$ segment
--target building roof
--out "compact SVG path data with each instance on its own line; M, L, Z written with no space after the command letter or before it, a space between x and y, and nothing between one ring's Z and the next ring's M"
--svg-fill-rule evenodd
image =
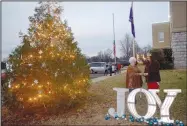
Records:
M171 22L169 21L165 21L161 22L156 22L152 23L152 25L165 24L167 24Z

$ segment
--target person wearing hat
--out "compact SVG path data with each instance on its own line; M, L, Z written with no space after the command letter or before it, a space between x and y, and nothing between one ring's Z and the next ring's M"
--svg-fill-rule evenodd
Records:
M142 72L140 70L137 66L137 61L135 57L131 57L129 60L130 65L128 66L126 76L126 88L129 88L129 92L130 92L134 89L137 88L141 88L142 86L143 81L142 80L140 73Z
M142 77L140 69L137 67L137 61L135 57L131 57L129 60L130 65L127 67L126 78L126 88L129 88L129 92L130 92L135 89L137 88L141 88L143 83L142 79L141 75ZM136 105L136 101L137 101L135 97L135 103Z

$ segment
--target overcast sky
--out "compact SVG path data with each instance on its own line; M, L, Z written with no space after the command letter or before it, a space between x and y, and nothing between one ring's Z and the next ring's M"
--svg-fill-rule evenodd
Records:
M64 2L60 4L63 6L64 10L62 14L62 20L67 19L69 25L72 29L75 38L78 42L79 46L84 54L90 56L97 55L98 51L109 49L107 48L113 49L113 36L112 13L116 14L115 15L115 22L116 40L116 44L117 56L120 56L120 42L118 42L124 38L125 33L131 33L131 28L129 20L129 14L131 2ZM20 41L18 33L21 31L26 33L29 25L28 17L34 15L34 9L38 3L36 2L2 2L2 54L3 58L7 57L10 53L16 46L20 44ZM159 22L168 21L169 9L169 2L134 2L134 19L136 36L136 40L141 47L142 47L148 44L152 45L152 23Z

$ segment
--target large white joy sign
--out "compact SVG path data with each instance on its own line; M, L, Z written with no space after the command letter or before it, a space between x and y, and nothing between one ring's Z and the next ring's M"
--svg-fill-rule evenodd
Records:
M151 89L147 90L142 88L138 88L129 93L127 100L127 104L129 112L136 118L139 118L143 117L146 119L152 118L156 111L156 105L158 105L160 109L160 119L159 121L167 123L174 123L174 120L171 120L169 110L174 100L178 93L181 93L181 89L164 89L164 92L167 93L167 94L163 102L162 104L162 102L157 94L160 91L157 89ZM113 90L117 91L117 115L120 117L125 114L125 92L129 92L129 89L123 88L113 88ZM141 116L137 113L135 103L135 97L138 92L142 92L146 97L148 104L148 108L147 113L143 116ZM115 110L114 108L110 108L108 112L109 112L110 115L114 117L115 115Z

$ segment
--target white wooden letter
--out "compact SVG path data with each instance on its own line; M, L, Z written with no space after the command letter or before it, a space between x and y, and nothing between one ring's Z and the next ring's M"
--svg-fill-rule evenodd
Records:
M113 88L113 90L117 91L117 114L120 118L124 113L125 115L125 92L128 92L129 90L130 89L122 88ZM109 110L109 114L112 116L114 116L114 112L112 111L116 110L114 108L110 108Z
M151 92L155 99L160 109L160 113L161 119L159 121L168 123L172 123L175 121L173 120L172 120L169 118L170 116L169 110L175 98L178 93L181 93L181 89L165 89L164 92L168 94L167 95L163 103L162 103L160 99L156 93L160 91L158 90L152 89L148 90Z
M154 114L156 110L156 102L154 98L150 92L142 88L136 88L138 89L134 89L129 95L127 101L128 108L130 113L136 118L139 118L143 117L139 115L136 110L135 101L135 97L138 92L140 92L144 93L147 99L148 103L148 108L147 112L145 116L142 116L146 119L151 118Z

